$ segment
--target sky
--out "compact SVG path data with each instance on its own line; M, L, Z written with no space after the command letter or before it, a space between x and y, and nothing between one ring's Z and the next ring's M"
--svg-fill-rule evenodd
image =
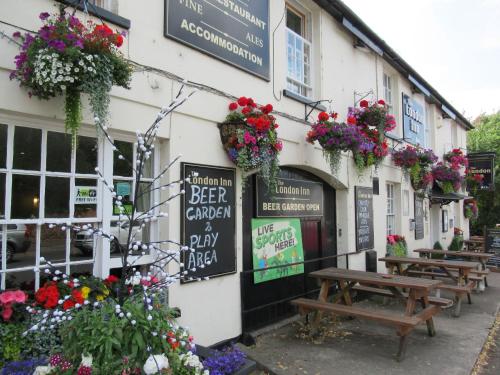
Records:
M471 120L483 113L493 113L500 110L500 0L343 0L356 14L449 102L460 112Z

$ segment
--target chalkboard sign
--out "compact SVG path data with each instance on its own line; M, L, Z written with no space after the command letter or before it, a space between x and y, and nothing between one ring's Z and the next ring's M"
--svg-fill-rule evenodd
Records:
M374 236L373 213L373 192L372 188L355 186L355 208L356 216L355 214L356 224L356 251L368 250L374 248Z
M423 197L419 196L418 194L414 194L414 207L415 229L415 240L423 239L424 237L424 214Z
M315 217L323 215L323 184L319 182L282 178L278 178L275 189L271 191L261 178L257 175L257 217Z
M183 282L193 281L198 278L220 276L236 272L235 219L235 170L231 168L225 168L185 163L181 163L181 177L184 179L191 176L191 181L185 184L185 193L182 200L181 211L181 220L182 224L181 237L183 244L195 250L194 252L185 252L183 258L184 270L188 272Z
M165 25L164 32L165 36L176 40L262 78L269 80L270 72L269 65L269 0L188 0L165 0Z
M486 234L486 252L491 253L493 253L499 256L500 256L500 228L496 229L490 228L492 229L487 229Z

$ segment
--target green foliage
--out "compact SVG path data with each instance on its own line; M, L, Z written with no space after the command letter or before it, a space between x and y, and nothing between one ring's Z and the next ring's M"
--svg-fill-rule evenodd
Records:
M500 133L500 112L497 113L478 117L474 122L475 129L468 132L467 141L467 147L469 152L496 152L495 181L495 192L487 191L477 191L474 195L478 202L479 216L477 220L471 223L471 234L481 235L484 226L493 226L497 223L500 223Z
M73 146L75 145L79 127L82 119L82 114L80 92L76 90L68 89L65 96L65 111L66 117L65 124L66 132L70 132L72 139Z
M448 248L448 250L453 251L461 251L463 247L463 237L461 236L454 236L451 243Z
M394 256L403 257L407 256L408 250L407 252L407 247L405 242L397 242L393 245L387 244L386 247L387 254L390 256Z
M433 249L438 250L443 250L443 247L439 241L436 241L434 245L433 244ZM431 254L431 259L443 259L444 257L443 255L439 254Z
M23 339L22 334L24 331L24 325L21 323L0 323L0 369L6 362L15 361L21 359L21 355L23 347Z

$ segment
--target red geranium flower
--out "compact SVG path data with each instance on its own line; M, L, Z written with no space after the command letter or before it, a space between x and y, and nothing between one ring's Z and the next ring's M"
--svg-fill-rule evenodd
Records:
M366 108L370 105L369 104L367 100L361 100L360 103L360 107L365 108Z
M238 103L234 102L233 102L229 104L229 110L233 111L237 109L238 107Z
M104 281L107 283L112 283L120 281L118 280L120 279L116 276L114 275L109 275Z
M379 101L378 99L378 104L383 105L385 105L386 104L384 100L380 99Z
M324 112L320 112L318 115L318 120L321 121L326 121L328 120L330 116L329 117L328 113Z
M79 304L83 304L84 303L84 299L80 290L73 290L71 294L74 301Z
M347 123L351 125L356 125L357 121L355 117L353 116L349 116L347 119Z
M75 302L73 300L69 299L68 298L65 302L64 300L63 306L63 310L67 310L73 308L75 306Z
M244 106L246 106L248 102L248 99L245 97L240 97L237 101L238 104L243 107Z
M242 110L242 114L246 115L250 113L252 110L252 108L250 107L244 107Z
M124 40L122 35L118 34L116 36L115 44L117 47L121 47L123 43Z

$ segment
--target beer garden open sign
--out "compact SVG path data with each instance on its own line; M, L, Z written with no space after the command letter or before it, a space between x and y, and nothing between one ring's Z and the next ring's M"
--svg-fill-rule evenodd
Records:
M164 33L166 37L173 39L217 58L269 81L270 76L269 61L269 0L165 0L165 22Z

